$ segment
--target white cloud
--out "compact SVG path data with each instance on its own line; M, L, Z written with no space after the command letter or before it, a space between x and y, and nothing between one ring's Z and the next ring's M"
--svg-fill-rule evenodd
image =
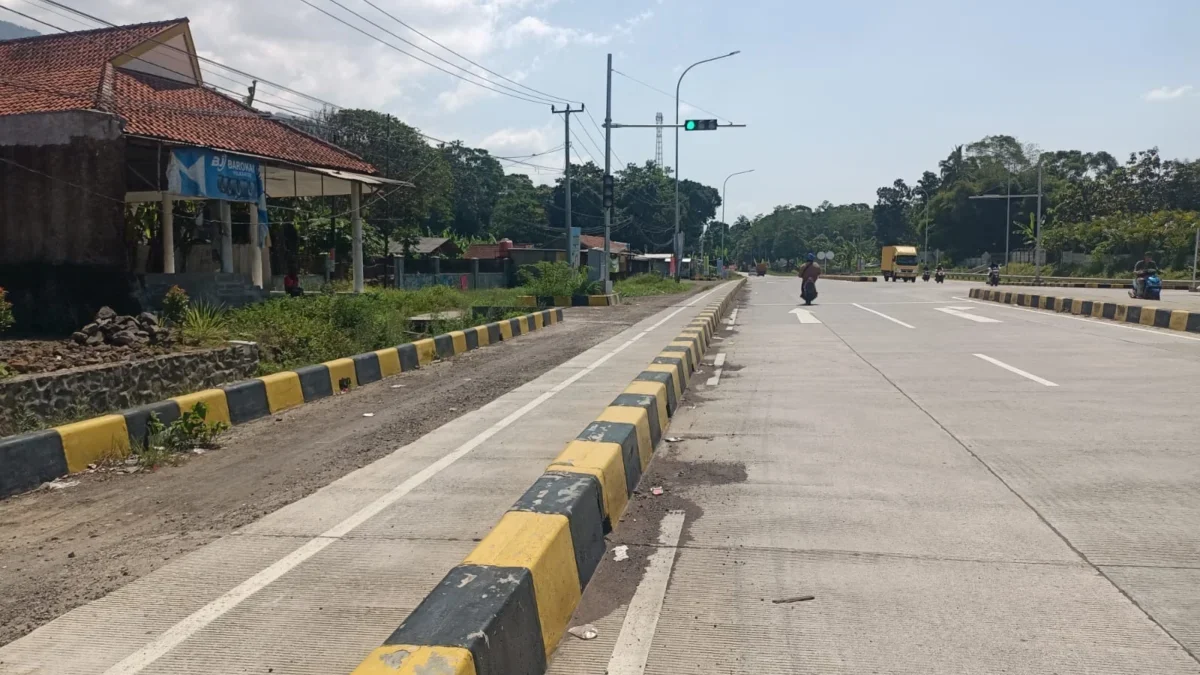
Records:
M614 26L614 31L623 36L630 36L635 28L640 24L650 19L654 16L653 10L646 10L626 20L620 24Z
M1193 85L1184 85L1177 87L1171 87L1165 86L1154 89L1144 94L1143 99L1150 102L1160 102L1174 100L1181 98L1189 94L1193 89Z
M525 16L506 30L505 35L506 46L511 47L518 45L530 38L545 41L559 48L565 47L571 44L598 45L607 44L611 39L611 35L599 35L589 32L582 32L574 29L551 25L542 19L532 16Z

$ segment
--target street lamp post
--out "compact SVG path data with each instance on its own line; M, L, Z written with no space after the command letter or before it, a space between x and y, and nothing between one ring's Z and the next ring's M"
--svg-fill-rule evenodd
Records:
M727 54L699 61L691 65L682 72L677 82L676 93L675 124L675 160L673 169L675 176L674 232L673 247L675 262L675 279L679 280L682 261L682 248L679 241L679 222L680 218L679 197L680 174L679 167L679 95L682 78L693 68L702 64L730 57L740 53L740 51L734 51Z
M728 228L728 224L725 218L726 192L727 184L730 178L739 175L747 174L756 171L753 169L737 172L736 172L727 176L723 183L722 194L722 216L721 221L725 227L722 231L722 238L721 245L723 249L725 245L725 232Z
M1042 200L1043 196L1042 181L1042 168L1039 163L1038 170L1038 191L1033 194L1011 194L1011 174L1009 178L1009 186L1007 195L985 195L971 196L967 199L975 200L980 199L1005 199L1010 205L1012 199L1037 198L1037 209L1035 229L1035 283L1041 283L1041 237L1040 233L1042 216ZM1010 208L1006 216L1010 220L1006 225L1006 243L1005 266L1008 262L1008 228L1011 221Z
M919 192L923 194L925 198L925 202L922 213L922 219L924 222L924 228L925 240L923 254L926 270L928 266L929 238L929 233L928 210L930 198L928 192L922 188L915 188L912 192Z

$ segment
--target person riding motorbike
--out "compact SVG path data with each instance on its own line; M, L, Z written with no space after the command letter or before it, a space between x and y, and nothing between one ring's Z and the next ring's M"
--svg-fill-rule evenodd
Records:
M1000 274L998 263L992 261L989 267L988 274L988 284L994 286L999 284Z
M810 304L816 296L815 284L822 271L813 253L809 253L806 257L806 262L801 268L798 275L802 281L802 297L805 301L805 304ZM811 283L811 291L808 289Z
M943 283L945 276L945 272L942 265L938 264L935 271L935 281L938 283Z
M1145 296L1145 283L1147 278L1158 269L1157 263L1151 258L1150 252L1146 252L1142 260L1136 263L1134 269L1134 298L1140 298Z

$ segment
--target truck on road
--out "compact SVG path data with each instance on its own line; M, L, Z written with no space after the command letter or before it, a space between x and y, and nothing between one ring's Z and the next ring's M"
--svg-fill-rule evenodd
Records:
M884 281L900 279L915 282L917 277L918 257L917 248L913 246L886 246L882 248L881 261L881 269Z

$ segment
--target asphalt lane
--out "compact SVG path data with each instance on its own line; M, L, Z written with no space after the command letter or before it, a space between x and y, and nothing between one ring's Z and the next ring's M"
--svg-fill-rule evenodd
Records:
M550 672L637 675L641 673L1200 673L1200 447L1195 413L1200 407L1200 341L1173 333L965 300L964 286L822 282L817 305L806 309L817 322L802 322L795 279L752 278L735 322L708 354L724 362L714 385L702 384L717 366L712 363L668 432L679 440L655 458L639 495L613 536L613 545L629 545L630 560L605 558L576 618L595 624L601 636L592 642L566 638ZM671 537L679 513L684 520L679 538ZM663 496L648 494L647 484L664 487Z

